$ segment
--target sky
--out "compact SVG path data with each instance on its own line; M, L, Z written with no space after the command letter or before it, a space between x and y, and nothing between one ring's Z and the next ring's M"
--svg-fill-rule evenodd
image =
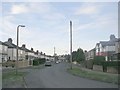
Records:
M0 41L4 41L3 42L8 40L8 38L12 38L14 43L16 44L16 29L18 25L25 25L25 27L20 27L19 30L19 46L22 46L22 44L26 44L26 46L29 50L32 47L35 51L38 50L50 55L53 55L54 51L54 47L56 48L56 52L58 55L61 54L66 54L70 52L70 41L70 30L69 32L70 26L70 21L72 21L73 27L72 31L73 33L73 51L79 49L77 48L81 48L88 51L94 48L96 44L100 41L110 40L109 39L109 35L114 34L117 38L118 36L118 3L116 2L2 2L2 5L0 5L0 10L2 10L2 14L0 14L0 20L2 20L2 24L0 24L0 34L2 37L1 39L0 37Z

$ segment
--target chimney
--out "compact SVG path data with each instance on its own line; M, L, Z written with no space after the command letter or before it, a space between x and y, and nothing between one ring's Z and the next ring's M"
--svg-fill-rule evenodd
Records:
M83 51L86 53L87 53L87 50Z
M40 51L37 50L36 52L38 53Z
M21 46L24 48L27 46L24 44Z
M41 55L44 53L40 52Z
M110 41L111 41L115 40L115 36L116 35L112 34L110 36Z
M37 49L36 53L38 54L39 52Z
M33 48L30 49L33 51Z
M9 38L8 41L10 43L12 43L12 38Z

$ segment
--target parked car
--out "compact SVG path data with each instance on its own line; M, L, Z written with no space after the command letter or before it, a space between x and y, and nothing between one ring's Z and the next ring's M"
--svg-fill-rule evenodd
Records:
M51 66L52 65L51 61L47 60L45 63L45 66Z
M54 62L57 64L60 62L58 61Z

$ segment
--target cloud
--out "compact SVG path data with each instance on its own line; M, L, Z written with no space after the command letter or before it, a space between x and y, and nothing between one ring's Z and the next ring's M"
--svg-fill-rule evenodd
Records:
M13 5L11 9L11 14L18 14L25 13L29 12L28 6L27 8L26 6L22 4L20 5Z
M53 8L52 7L49 3L40 2L38 3L29 3L30 12L31 11L35 13L44 13L42 14L47 13L48 13L52 11Z
M49 15L44 15L43 18L49 20L62 20L66 18L63 14L59 13L49 13Z
M89 4L83 3L82 6L76 8L75 11L75 15L90 15L98 13L99 9L100 8L96 5L92 3L93 4Z
M78 25L75 30L76 31L83 30L87 30L91 29L96 30L101 30L99 29L104 30L113 30L117 29L117 18L113 18L115 17L111 15L102 15L104 16L100 16L96 18L96 19L89 23Z
M12 6L11 11L10 9L11 13L12 14L16 14L29 13L46 13L51 12L51 5L48 3L43 3L41 2L37 3L33 2L35 3L31 3L27 2L29 3L14 4Z

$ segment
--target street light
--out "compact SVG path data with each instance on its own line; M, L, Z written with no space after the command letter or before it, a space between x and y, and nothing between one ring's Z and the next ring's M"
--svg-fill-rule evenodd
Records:
M72 21L70 21L70 62L71 64L70 69L72 69Z
M17 41L16 54L16 63L17 61L16 66L16 75L18 72L18 50L19 38L19 27L25 27L25 25L18 25L17 28Z

